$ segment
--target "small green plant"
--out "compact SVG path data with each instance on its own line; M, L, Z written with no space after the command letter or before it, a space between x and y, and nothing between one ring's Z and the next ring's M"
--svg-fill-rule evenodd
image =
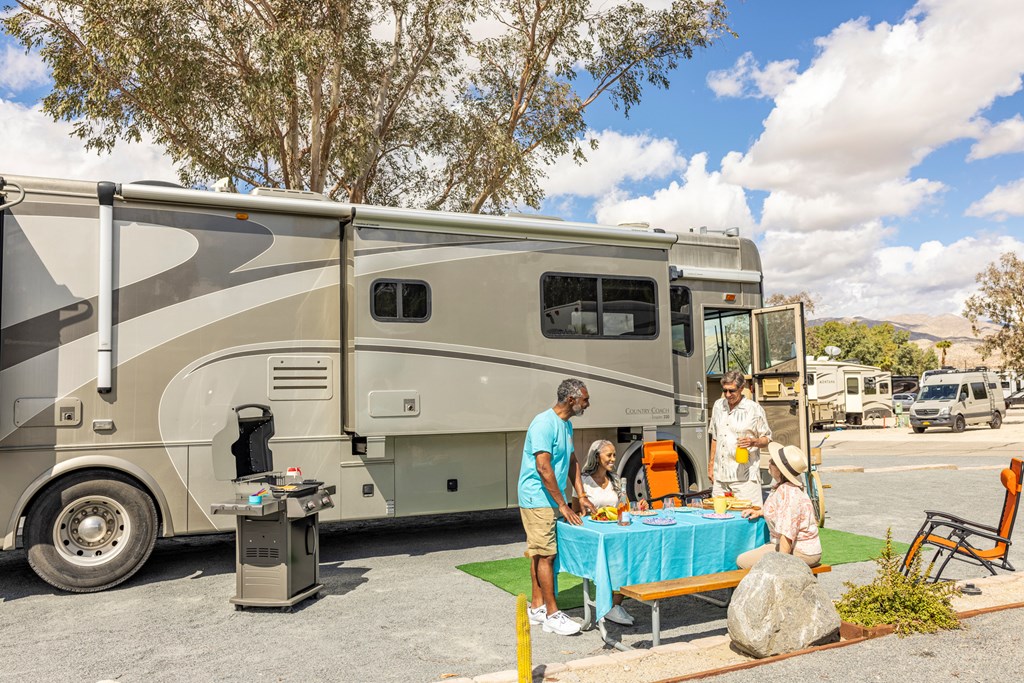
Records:
M921 570L921 551L914 554L907 576L901 571L902 559L892 549L891 527L887 532L885 545L879 558L874 560L878 566L876 577L870 584L859 586L845 581L848 591L835 603L842 620L866 627L891 624L900 636L916 632L931 633L939 630L960 628L961 624L952 606L952 598L960 593L953 582L930 583L926 581L932 565L923 574Z

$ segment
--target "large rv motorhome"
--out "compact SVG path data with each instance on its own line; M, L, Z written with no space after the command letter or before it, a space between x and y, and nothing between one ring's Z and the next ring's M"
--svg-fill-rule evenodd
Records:
M867 421L884 419L892 416L892 384L891 373L876 367L850 361L808 357L806 361L809 409L812 428L840 424L859 426Z
M644 497L642 442L657 439L675 442L684 486L706 487L707 414L725 370L740 369L750 377L778 440L808 449L803 370L803 325L800 305L762 309L762 266L754 243L737 237L603 226L535 218L468 215L336 203L305 193L258 189L248 194L219 193L140 183L96 183L8 176L0 182L2 257L0 373L0 532L5 550L24 546L33 569L50 584L74 592L102 590L126 580L146 561L157 537L228 531L232 520L210 514L210 503L247 491L220 467L235 405L266 404L275 415L274 459L278 468L301 467L303 475L336 486L338 505L320 516L325 521L397 517L514 507L525 430L534 415L549 406L563 377L581 377L588 385L593 406L574 423L577 453L599 437L614 441L631 498Z

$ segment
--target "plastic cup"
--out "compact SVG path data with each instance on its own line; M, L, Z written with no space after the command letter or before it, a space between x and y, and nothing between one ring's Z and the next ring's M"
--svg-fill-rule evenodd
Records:
M728 499L723 496L715 497L712 499L713 501L714 510L716 514L723 514L727 511L728 507Z
M749 458L749 452L747 448L737 447L735 454L735 458L737 463L743 464L748 462Z

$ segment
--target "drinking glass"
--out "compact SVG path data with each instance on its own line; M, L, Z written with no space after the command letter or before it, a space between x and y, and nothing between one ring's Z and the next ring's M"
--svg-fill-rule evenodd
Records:
M663 500L663 506L662 510L663 512L663 516L670 516L674 507L674 498L668 497Z
M748 462L749 458L749 449L737 446L735 453L736 462L740 464L744 464ZM749 438L749 433L745 432L739 436L741 438Z

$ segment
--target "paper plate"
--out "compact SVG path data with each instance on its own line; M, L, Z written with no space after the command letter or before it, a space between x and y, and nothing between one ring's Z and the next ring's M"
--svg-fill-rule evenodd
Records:
M721 513L723 514L715 513L706 513L701 516L709 519L731 519L735 517L732 513Z
M643 524L654 526L669 526L677 524L674 519L663 517L651 517L643 520Z

